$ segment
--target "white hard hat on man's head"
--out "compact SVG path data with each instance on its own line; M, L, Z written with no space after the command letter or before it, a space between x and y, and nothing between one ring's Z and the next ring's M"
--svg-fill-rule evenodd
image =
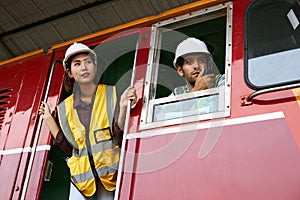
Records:
M63 61L63 65L66 71L66 67L68 64L70 56L71 57L76 54L81 53L91 53L95 55L97 54L91 49L87 46L81 43L78 43L76 42L72 44L67 50L65 54L65 56Z
M205 43L202 41L198 39L190 37L181 42L177 47L175 55L175 58L173 62L174 67L177 68L176 64L177 60L180 56L183 56L187 54L194 53L205 53L211 55Z

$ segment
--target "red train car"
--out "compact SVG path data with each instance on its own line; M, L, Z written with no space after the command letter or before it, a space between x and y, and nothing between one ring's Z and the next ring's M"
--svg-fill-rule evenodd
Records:
M300 24L300 4L298 0L218 0L202 0L182 7L116 27L54 46L48 50L42 50L0 63L0 176L3 181L0 191L1 199L68 199L69 180L63 153L56 147L51 145L51 137L47 128L37 114L40 101L45 100L49 103L54 116L56 105L70 94L63 88L64 76L62 61L66 48L75 41L84 43L95 49L101 60L101 83L116 84L124 88L131 84L136 86L139 99L138 104L127 115L115 199L149 200L154 199L215 199L242 200L252 199L300 200L300 127L298 117L300 113ZM172 66L176 46L186 37L194 37L202 40L207 44L220 73L225 75L225 84L221 87L175 96L169 96L174 87L185 83ZM190 102L196 102L212 97L217 101L213 110L210 105L199 108L186 107Z

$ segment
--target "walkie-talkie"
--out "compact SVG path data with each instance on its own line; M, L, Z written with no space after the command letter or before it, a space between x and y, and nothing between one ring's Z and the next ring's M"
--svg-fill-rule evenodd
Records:
M205 69L204 75L213 74L214 74L214 71L212 66L208 67Z

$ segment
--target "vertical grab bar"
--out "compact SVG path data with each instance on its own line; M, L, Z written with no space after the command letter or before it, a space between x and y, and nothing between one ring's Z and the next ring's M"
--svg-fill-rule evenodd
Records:
M131 107L130 106L131 102L128 100L127 104L127 108L126 112L124 128L123 136L121 148L121 152L119 162L118 174L117 179L116 188L114 198L114 200L116 200L118 199L121 181L122 172L123 168L124 160L125 155L126 137L128 130L128 126L130 115L130 111ZM139 39L138 39L136 44L134 60L131 78L131 82L130 85L133 86L134 84L135 75L136 71L136 63L138 51L139 43Z
M31 173L34 160L37 147L40 134L40 131L42 123L42 119L40 116L39 119L37 127L36 132L31 150L31 153L28 166L28 169L27 169L25 178L22 191L21 200L24 200L26 196L28 186ZM46 89L43 101L47 101L51 83L52 78L55 65L58 63L62 63L61 62L60 60L57 60L52 63Z

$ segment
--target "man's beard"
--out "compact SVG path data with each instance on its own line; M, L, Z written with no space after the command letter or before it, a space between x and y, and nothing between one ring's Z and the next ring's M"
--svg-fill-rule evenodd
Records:
M190 84L193 88L195 84L195 80L191 77L193 76L189 76L192 78L189 78L184 75L188 74L184 72L186 71L183 70L183 76L189 84Z

